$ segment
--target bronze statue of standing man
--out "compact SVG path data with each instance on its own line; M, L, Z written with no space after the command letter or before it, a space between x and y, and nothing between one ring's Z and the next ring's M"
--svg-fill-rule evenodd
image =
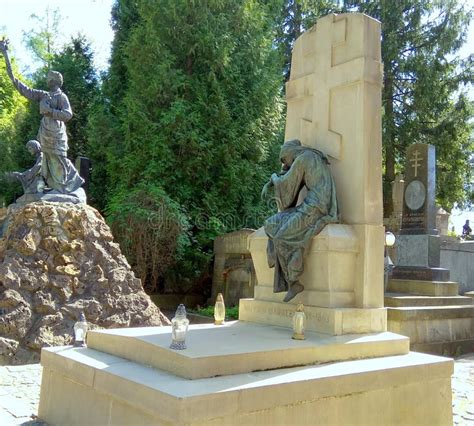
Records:
M37 137L43 154L41 173L49 189L64 194L69 194L79 189L84 182L71 162L67 157L68 141L65 123L71 119L73 115L68 98L62 91L63 77L59 72L49 71L47 77L48 91L32 89L20 81L14 76L8 54L8 40L4 39L0 41L0 50L5 59L8 76L17 90L27 99L39 102L40 110L42 117Z

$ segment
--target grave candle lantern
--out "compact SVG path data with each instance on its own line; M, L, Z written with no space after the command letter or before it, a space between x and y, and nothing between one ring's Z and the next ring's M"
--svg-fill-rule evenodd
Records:
M224 324L225 316L225 306L223 297L222 293L218 293L214 309L214 317L215 321L214 324L216 325L220 325Z
M305 330L306 321L306 317L304 311L304 307L302 303L299 303L297 307L296 311L293 317L293 334L292 338L296 340L305 340L304 332Z
M189 320L187 318L186 310L184 305L180 304L177 309L175 316L171 319L172 327L172 342L170 346L171 349L180 350L186 349L185 339L189 324Z
M86 346L85 341L86 335L88 328L88 324L87 324L85 316L83 312L81 312L79 317L79 321L77 321L74 325L74 331L75 339L74 346L81 347L82 347Z

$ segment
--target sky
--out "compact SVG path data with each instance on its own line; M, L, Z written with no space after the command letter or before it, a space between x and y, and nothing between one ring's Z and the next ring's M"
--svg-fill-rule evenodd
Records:
M10 41L11 56L15 57L22 73L29 74L35 71L37 64L32 63L30 54L25 47L23 41L23 34L34 28L35 20L31 18L32 13L43 17L48 6L51 10L58 9L62 19L59 28L59 45L65 44L71 37L80 33L86 36L90 43L95 54L95 65L100 71L107 68L113 34L110 24L110 16L113 0L0 0L0 34L5 34Z

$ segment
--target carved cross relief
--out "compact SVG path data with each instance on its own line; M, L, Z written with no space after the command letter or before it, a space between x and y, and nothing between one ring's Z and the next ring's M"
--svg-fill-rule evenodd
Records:
M323 22L319 20L318 25L311 29L311 34L300 47L300 59L291 65L299 65L300 69L292 69L291 78L287 85L287 92L288 112L294 105L299 111L299 129L294 128L289 132L293 135L286 135L286 140L296 137L305 145L317 148L334 158L341 159L344 136L334 113L335 109L344 109L343 91L349 86L359 83L364 80L374 80L378 85L380 78L380 63L375 54L372 61L367 61L364 43L357 31L350 32L347 17L333 15L332 21ZM330 37L320 37L319 33L330 34ZM321 24L328 28L318 28Z

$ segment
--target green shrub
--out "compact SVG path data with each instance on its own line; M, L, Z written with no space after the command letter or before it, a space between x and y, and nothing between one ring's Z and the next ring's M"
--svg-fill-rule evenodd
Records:
M190 312L194 312L200 315L201 315L214 318L214 306L206 306L208 307L198 308L195 310L190 310ZM226 307L226 320L238 320L239 310L238 306L233 306L235 307Z
M118 191L112 196L107 211L107 218L111 226L112 231L133 269L142 280L145 288L148 292L154 292L160 289L161 280L169 268L182 258L190 244L188 233L188 221L183 209L167 195L165 191L157 185L142 183L131 191L123 190Z

